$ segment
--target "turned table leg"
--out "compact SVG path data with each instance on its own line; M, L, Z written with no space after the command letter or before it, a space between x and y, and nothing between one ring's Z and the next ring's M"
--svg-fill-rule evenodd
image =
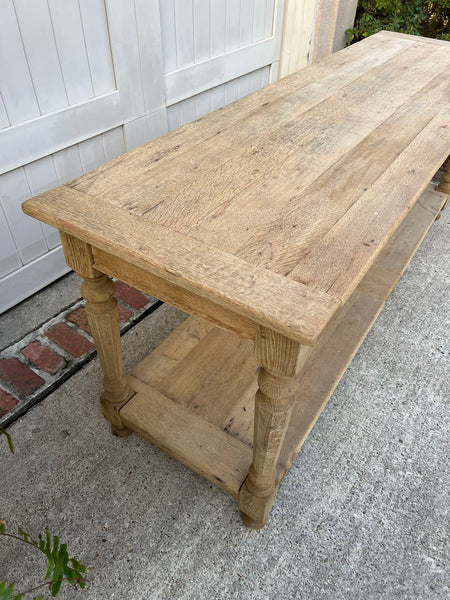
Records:
M123 370L120 340L120 328L117 301L114 297L115 289L115 284L110 278L93 268L93 261L90 246L74 237L61 233L63 247L67 263L72 268L84 279L81 288L82 295L86 300L86 311L91 332L95 342L104 377L103 382L104 390L100 397L102 412L105 417L111 424L112 433L120 437L130 434L131 430L124 425L118 411L131 396Z
M297 384L295 377L300 355L305 355L309 349L273 331L260 326L255 342L256 357L261 366L258 377L259 388L255 398L254 435L253 444L253 460L247 477L241 489L239 503L244 524L254 529L262 528L266 523L277 493L279 482L277 470L277 462L291 416Z
M450 157L448 157L444 164L445 170L440 183L435 190L445 194L450 194ZM441 209L441 212L446 207L448 199L447 199ZM441 215L442 214L438 213L436 220L440 219Z

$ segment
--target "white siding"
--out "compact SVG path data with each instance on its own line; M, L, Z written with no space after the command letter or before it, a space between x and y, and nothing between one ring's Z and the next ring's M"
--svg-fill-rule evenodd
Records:
M1 0L0 9L0 313L67 272L57 231L24 215L21 210L22 201L91 170L103 163L178 126L182 125L264 86L276 77L279 57L284 0L32 0Z
M160 0L163 55L169 130L180 126L262 87L274 79L279 55L283 3L269 0Z

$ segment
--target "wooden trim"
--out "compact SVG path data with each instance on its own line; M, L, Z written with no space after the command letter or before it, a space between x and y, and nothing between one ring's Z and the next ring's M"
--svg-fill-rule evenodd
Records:
M279 41L274 36L265 40L223 54L218 56L169 73L164 76L167 106L175 104L190 97L270 64L278 60Z
M122 257L127 261L178 286L210 300L231 311L306 345L313 345L340 305L340 300L263 268L252 265L241 259L150 221L125 212L113 206L67 186L60 186L22 204L24 212L101 249ZM100 218L107 211L108 219L100 229L98 225ZM60 209L57 214L54 208L56 202ZM134 231L132 239L126 231Z
M97 248L92 248L94 259L94 265L95 269L112 277L116 277L122 281L139 289L153 296L158 299L184 311L197 316L221 328L231 332L241 337L254 339L256 334L256 325L251 321L216 304L211 303L196 295L140 268L122 259Z
M282 40L280 56L280 66L279 77L282 78L304 67L309 63L311 46L314 32L314 26L316 15L318 1L302 0L286 0Z
M125 424L157 446L237 499L240 487L247 474L252 458L252 450L245 444L195 414L140 380L131 373L128 377L129 387L136 392L132 399L124 405L119 414Z
M123 121L121 110L119 92L115 91L109 93L14 126L0 130L0 174L14 169L100 134L121 125Z
M450 41L442 40L438 39L430 38L408 34L397 32L383 30L379 32L378 31L377 35L385 37L392 37L408 39L412 41L416 41L420 40L420 43L426 43L434 45L439 45L448 46L450 45Z
M339 0L318 0L317 12L312 49L312 60L316 61L332 53L334 37L338 12Z

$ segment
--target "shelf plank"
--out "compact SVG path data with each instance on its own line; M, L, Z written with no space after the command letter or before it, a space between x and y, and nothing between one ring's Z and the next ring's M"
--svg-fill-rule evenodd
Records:
M131 375L129 375L129 385L137 392L127 404L121 409L120 414L124 424L160 448L234 497L238 497L240 487L246 476L252 460L252 450L237 439L201 418Z
M190 317L155 350L131 371L129 378L130 387L137 392L119 412L125 424L236 498L252 460L253 418L257 368L251 340L238 338L232 334L214 327L195 317ZM298 375L300 391L278 463L279 477L283 477L300 449L342 376L445 201L447 195L435 192L430 185L415 205L353 294L332 320Z
M433 185L429 184L406 218L394 234L386 247L370 270L370 274L361 281L357 289L363 293L374 295L387 300L398 282L435 219L439 211L445 203L447 195L436 191Z

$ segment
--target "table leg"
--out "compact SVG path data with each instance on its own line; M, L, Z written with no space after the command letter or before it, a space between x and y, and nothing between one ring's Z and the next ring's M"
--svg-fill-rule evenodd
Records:
M241 489L239 503L244 524L254 529L262 528L266 523L277 493L279 482L277 471L277 462L289 423L295 398L297 383L295 376L300 358L305 357L309 349L271 330L260 327L255 342L255 349L258 362L261 366L258 377L259 388L255 398L254 437L253 442L253 460L247 477Z
M445 170L440 183L435 190L446 194L450 194L450 158L449 156L444 164ZM442 207L441 211L446 207L448 198ZM439 220L441 215L439 212L435 220Z
M94 340L104 376L103 382L104 390L100 397L102 412L105 417L111 424L112 433L120 437L130 434L131 430L124 425L119 415L119 410L131 396L123 370L120 340L120 328L117 301L114 297L115 285L111 279L94 268L91 250L89 245L67 234L61 233L61 237L66 260L69 266L75 270L84 280L81 287L82 294L86 301L86 311L92 336Z

